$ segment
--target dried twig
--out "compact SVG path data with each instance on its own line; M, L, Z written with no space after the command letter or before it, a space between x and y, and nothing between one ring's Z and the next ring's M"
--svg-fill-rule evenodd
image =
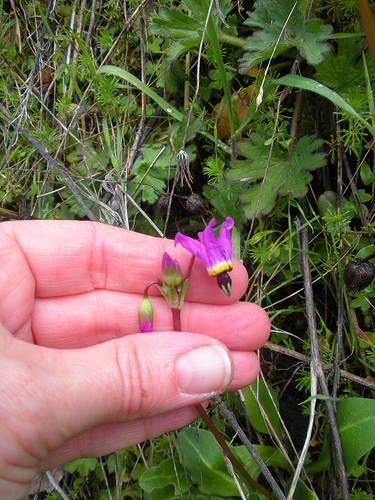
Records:
M294 465L286 452L282 442L278 436L276 431L273 427L269 418L265 410L252 386L249 386L249 389L254 399L258 406L261 413L263 419L268 427L269 431L273 438L276 442L279 449L288 463L292 471L296 470L295 469ZM262 372L261 375L264 382L269 396L273 403L272 395L265 381ZM277 407L275 403L275 409L278 413Z
M316 394L316 383L318 379L322 393L328 398L324 402L327 412L327 416L330 427L341 489L341 498L344 500L350 500L350 495L344 462L342 449L335 417L334 405L332 403L326 382L320 363L319 347L316 328L315 317L315 308L313 299L311 274L308 251L308 242L307 227L305 226L300 230L301 242L301 266L303 273L306 307L309 335L311 355L311 376L312 396ZM311 435L309 430L303 452L301 454L301 460L305 458ZM311 416L316 404L315 397L311 402ZM290 491L292 493L293 484L297 485L298 477L295 476ZM288 499L294 496L290 493ZM300 469L300 464L298 464L297 471Z
M69 500L69 498L62 489L56 481L51 471L47 471L46 474L47 477L50 483L58 493L63 500Z
M279 354L294 358L300 362L305 365L310 365L311 361L311 357L285 347L268 342L266 342L262 349L268 349ZM371 381L350 373L344 370L340 370L340 375L342 379L346 379L352 382L372 390L375 390L375 383ZM327 364L322 362L320 363L322 370L327 371L333 371L333 364Z
M146 97L143 91L141 93L141 117L132 147L127 161L121 172L121 176L124 181L125 191L127 195L127 183L128 175L132 167L139 150L142 133L145 121L146 111ZM144 22L142 18L140 21L140 32L139 40L140 38L141 66L141 77L142 83L146 83L146 60L145 53L144 30ZM127 206L128 197L126 197L124 207L123 216L126 229L129 229ZM119 183L118 187L120 187Z
M317 369L320 364L320 359L319 348L316 329L313 298L312 291L311 276L308 258L307 238L306 227L300 231L300 222L297 217L295 221L297 233L297 242L301 245L300 254L300 265L303 278L305 293L306 308L311 354L311 395L312 397L308 428L304 445L300 455L296 469L288 495L288 500L292 500L300 477L310 443L313 428L316 404L317 386Z

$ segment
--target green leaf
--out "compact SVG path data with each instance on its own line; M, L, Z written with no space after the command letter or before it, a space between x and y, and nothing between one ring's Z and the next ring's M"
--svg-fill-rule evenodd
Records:
M330 26L322 25L322 21L317 19L312 19L305 24L305 29L300 48L302 54L310 64L316 65L322 62L323 58L323 54L329 51L329 47L325 42L329 36L332 30Z
M244 45L245 52L244 56L240 61L240 72L244 73L252 66L270 58L273 52L275 56L291 48L295 47L308 62L315 65L323 61L323 54L330 49L325 42L331 33L331 27L323 25L321 20L313 19L305 23L304 16L299 6L294 8L295 0L286 0L282 2L258 0L254 7L254 11L244 23L250 26L263 28L247 39Z
M228 471L219 446L211 432L201 429L185 428L179 432L179 436L184 462L186 469L192 478L204 495L219 494L224 497L231 497L238 496L238 490L233 480Z
M153 17L150 32L159 34L170 39L171 43L171 47L168 55L169 59L175 59L181 56L185 52L199 46L206 20L205 11L206 13L205 5L202 0L184 0L179 8L168 6L163 6L159 11L157 15ZM229 13L232 8L231 2L227 0L218 0L224 17ZM221 23L215 9L212 9L210 19L214 25L217 32ZM207 32L205 37L208 42L210 38ZM182 12L181 7L185 9L187 13Z
M183 13L174 6L170 7L163 6L159 11L158 16L153 18L153 22L150 28L150 33L154 33L160 35L167 36L171 39L176 38L177 40L172 43L169 52L169 59L172 60L176 59L185 52L190 50L199 45L201 39L203 27L202 21Z
M142 91L158 104L164 111L180 123L184 120L184 115L173 106L161 97L153 90L142 82L132 74L125 70L114 66L108 65L109 66L104 66L98 69L97 74L101 74L102 73L114 75L127 81L132 85ZM216 141L212 135L202 129L201 134L217 144L221 149L228 150L228 146L221 141Z
M310 476L319 472L327 471L329 466L329 451L327 441L326 439L323 443L322 449L318 458L314 462L307 464L304 466L307 474Z
M339 108L346 111L363 124L364 124L373 136L375 136L375 129L359 115L351 105L347 103L347 101L336 92L313 80L294 74L290 74L271 81L269 85L279 84L306 90L314 92L328 99Z
M108 165L109 161L106 151L101 148L95 149L91 140L87 140L84 146L77 144L66 156L66 160L70 163L72 168L75 168L80 175L85 176L87 175L87 168L92 174L103 170Z
M86 57L85 58L89 67L90 72L92 81L94 85L96 96L99 92L98 87L98 79L96 69L94 65L93 60L89 54L87 48L86 44L83 41L73 30L69 30L69 35L73 37L75 39L83 53ZM100 107L100 103L97 101L98 102L98 106Z
M248 17L243 24L253 27L263 28L266 24L270 22L269 11L267 2L261 1L263 0L259 0L254 3L253 7L254 11L252 12L248 12Z
M327 400L336 402L340 401L340 398L336 398L327 396L320 394L317 395L308 397L308 398L300 403L299 404L301 405L309 402L313 400Z
M173 179L176 162L176 156L172 151L171 147L166 147L162 155L155 161L156 157L160 152L160 148L145 146L140 149L142 154L137 159L131 172L131 182L140 184L139 190L142 194L142 200L145 202L154 203L165 189L165 181L168 179ZM173 123L170 127L170 137L169 141L173 146L173 151L179 151L181 148L183 135L185 130L187 117L184 117L180 128L178 123ZM192 141L201 126L200 120L195 119L190 124L187 136L187 141ZM195 151L196 147L193 143L185 147L185 150L188 155L191 162L196 158Z
M82 477L86 477L89 473L91 471L95 470L95 469L98 464L99 463L97 458L82 458L73 461L65 465L65 469L70 472L78 471L81 476Z
M178 495L180 491L183 493L187 491L188 487L183 467L180 463L176 462L174 464L172 459L168 458L160 463L159 465L151 467L144 472L140 478L139 483L142 489L150 493L157 494L155 490L164 488L170 485L174 486L174 494Z
M372 170L366 161L363 161L361 167L360 171L360 175L361 179L365 186L367 186L371 184L373 180L373 174Z
M217 27L214 23L212 19L212 15L210 15L207 25L207 30L209 37L211 46L213 51L214 57L220 76L220 80L223 90L227 106L227 110L229 121L230 129L230 133L232 137L234 133L234 120L231 99L229 82L226 74L226 70L223 59L219 41L217 35ZM201 0L203 9L206 16L209 9L209 4L208 0Z
M109 66L104 66L98 69L97 74L110 74L116 76L125 80L137 88L142 91L152 99L165 111L171 116L178 121L182 121L183 115L175 108L161 97L154 91L149 87L142 82L136 77L134 75L123 69L115 66L107 65Z
M355 88L361 87L365 87L366 82L361 55L363 48L363 40L356 38L350 38L346 39L339 39L336 52L331 52L325 56L324 61L317 66L314 78L323 84L332 88L341 94L346 95ZM374 81L374 74L370 60L368 67L371 72L371 80ZM370 58L369 51L366 54L366 60Z
M244 211L247 218L258 217L271 211L278 195L289 195L293 197L301 197L305 195L312 177L309 172L324 165L324 154L314 152L323 142L307 136L300 139L296 144L292 152L288 158L284 158L280 149L276 143L273 147L269 167L266 173L270 147L267 143L268 135L253 134L250 138L237 145L246 160L232 161L232 170L227 174L227 178L232 181L249 182L253 181L251 186L243 191L242 200L246 205ZM262 193L258 204L259 193Z
M206 25L206 16L209 8L209 4L208 0L186 0L182 4L182 6L189 9L194 16L185 13L173 6L162 7L157 17L154 17L151 32L161 34L178 40L171 43L171 48L169 52L169 59L177 59L185 50L190 50L199 45L205 26L206 26L205 38L210 42L213 52L215 64L219 72L221 87L223 89L228 108L228 112L231 135L234 133L234 124L232 110L230 103L230 89L217 32L220 22L215 9L212 10ZM232 6L227 0L222 0L219 2L224 16L231 10Z
M281 451L272 446L260 445L253 445L255 450L261 458L267 467L278 467L290 471L290 466L287 460L281 452ZM233 453L242 464L252 478L257 479L261 471L259 467L255 462L246 447L241 445L233 448Z
M319 500L319 497L301 481L299 480L296 487L295 491L293 495L293 500ZM289 492L290 488L293 478L290 478L286 486L286 494Z
M277 410L279 406L276 393L272 388L268 387L268 390L263 380L259 377L251 386L258 398L274 430L281 440L280 422ZM269 428L262 415L258 405L249 388L245 387L242 391L245 398L246 406L246 411L251 425L258 431L265 434L270 434ZM268 391L269 390L271 394L272 398L270 396Z
M150 169L150 167L160 151L149 147L142 147L140 151L141 155L137 159L131 172L132 176L131 181L139 185L139 190L142 194L142 201L145 202L152 203L156 202L159 196L160 192L163 192L165 188L165 180L167 180L169 175L173 178L174 174L175 173L168 168L168 151L166 150L159 159L154 164Z
M246 222L246 218L243 212L243 206L240 200L241 189L239 183L228 183L221 179L219 179L215 186L207 185L203 186L203 193L206 199L207 199L223 218L229 216L233 218L235 222L235 226L239 228Z
M337 403L337 412L336 419L343 451L346 470L348 476L352 474L357 464L358 460L375 446L375 400L360 398L346 398Z
M198 32L202 30L203 26L202 23L202 19L197 19L186 14L174 6L163 6L159 11L157 16L153 17L150 29L150 33L160 33L161 35L176 38L182 38L189 37L194 33L198 40L200 36Z

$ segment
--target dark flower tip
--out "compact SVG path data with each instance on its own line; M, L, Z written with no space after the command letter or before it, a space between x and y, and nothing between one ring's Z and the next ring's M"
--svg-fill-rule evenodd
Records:
M228 297L231 297L231 287L232 281L227 271L224 271L216 276L218 285L224 292Z

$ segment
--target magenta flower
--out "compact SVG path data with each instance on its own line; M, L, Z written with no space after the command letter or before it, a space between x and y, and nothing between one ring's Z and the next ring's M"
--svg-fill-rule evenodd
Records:
M179 233L176 234L174 242L175 246L179 243L205 264L207 271L210 276L216 276L220 287L230 297L230 293L231 279L227 273L233 269L233 265L231 260L232 246L230 234L229 230L234 226L234 222L231 217L227 217L220 229L218 236L215 238L212 228L216 225L215 218L211 220L203 232L198 233L199 241Z

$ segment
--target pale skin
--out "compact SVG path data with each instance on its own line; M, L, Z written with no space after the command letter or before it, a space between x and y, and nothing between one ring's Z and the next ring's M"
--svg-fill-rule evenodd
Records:
M257 305L237 301L245 292L248 278L244 267L236 261L232 273L232 299L227 298L199 260L195 262L181 319L183 332L174 332L170 310L155 287L150 288L154 312L154 333L139 334L138 310L146 284L161 275L161 261L164 250L180 262L183 276L192 255L179 246L175 248L172 241L146 236L97 223L62 221L27 221L0 223L0 500L23 498L33 478L39 473L78 458L102 456L186 425L198 417L194 405L205 402L213 395L245 387L257 377L259 366L255 350L261 347L269 336L270 326L267 314ZM200 375L199 353L209 367ZM190 374L191 359L198 365Z

